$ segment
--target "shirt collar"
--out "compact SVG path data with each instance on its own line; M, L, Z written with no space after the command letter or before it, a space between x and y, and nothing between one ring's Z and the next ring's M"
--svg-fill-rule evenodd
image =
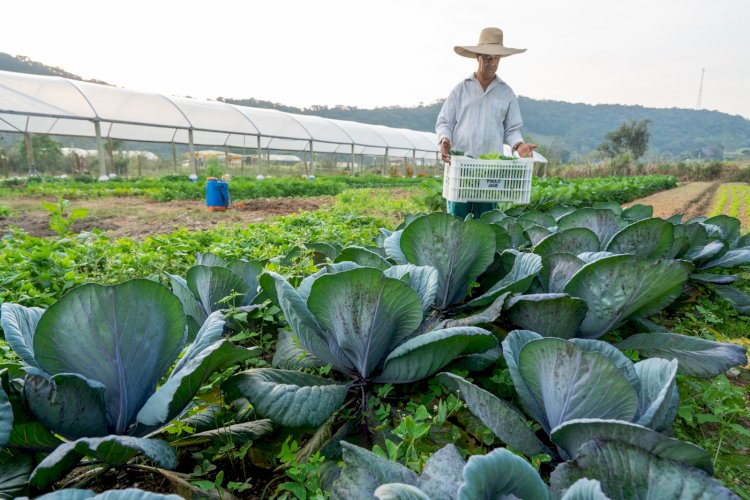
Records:
M465 80L467 81L476 80L475 72L472 72ZM499 84L504 84L505 82L496 74L494 78L495 81Z

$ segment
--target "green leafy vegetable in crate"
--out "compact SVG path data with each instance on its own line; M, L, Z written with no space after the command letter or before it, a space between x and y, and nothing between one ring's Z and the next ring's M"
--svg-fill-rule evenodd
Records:
M499 153L494 152L490 152L490 153L484 155L480 155L480 159L485 160L514 160L517 158L502 155Z

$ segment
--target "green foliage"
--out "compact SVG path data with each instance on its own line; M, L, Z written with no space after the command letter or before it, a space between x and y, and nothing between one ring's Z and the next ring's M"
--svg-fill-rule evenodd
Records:
M599 150L608 157L613 158L617 157L627 150L634 161L637 161L646 151L650 137L648 127L651 121L646 119L638 121L633 120L622 124L615 130L606 134L604 143L599 146Z
M59 195L57 203L53 203L42 201L41 203L50 216L50 229L54 230L61 238L71 232L71 227L75 221L85 219L89 210L85 208L77 208L69 211L70 201Z
M46 135L35 135L31 137L31 143L34 159L34 163L37 169L42 172L53 172L58 170L67 162L62 153L62 144L58 142L51 137ZM28 164L27 155L26 143L23 139L18 142L18 150L21 164L28 170L30 168Z
M280 500L297 499L308 500L321 500L329 497L322 489L321 472L321 466L325 459L318 451L308 457L307 462L299 463L297 456L299 449L297 442L288 437L282 446L277 458L284 469L284 473L290 481L285 481L278 486L276 492Z
M705 380L678 376L678 385L681 401L674 427L677 437L694 442L705 448L711 456L717 476L746 497L750 497L750 473L747 468L747 460L744 455L750 444L750 425L747 419L747 399L749 395L747 387L733 385L723 374L711 380Z

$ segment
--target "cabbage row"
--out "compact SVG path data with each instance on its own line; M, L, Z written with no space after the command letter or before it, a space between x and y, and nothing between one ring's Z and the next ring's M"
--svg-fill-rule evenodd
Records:
M305 453L308 458L317 450L330 460L324 488L334 498L677 498L737 498L713 477L712 461L704 449L669 436L679 403L677 374L709 378L748 361L744 347L672 333L648 319L669 307L687 291L698 286L728 301L740 314L750 314L750 297L731 285L738 279L727 271L750 264L750 237L732 217L658 219L646 205L623 210L614 202L579 209L557 205L546 211L498 210L464 221L444 213L413 216L393 232L383 229L370 247L311 242L303 249L317 264L315 273L291 274L273 262L227 258L203 252L183 274L167 274L168 286L140 278L111 285L87 284L73 288L46 309L5 302L0 310L4 337L19 359L0 374L0 442L5 452L0 467L0 491L8 495L46 491L85 457L120 468L141 455L165 470L179 466L177 450L229 436L236 442L272 442L277 432L312 434ZM457 447L448 443L427 460L420 473L370 450L371 443L388 444L373 409L373 397L389 386L407 394L422 381L454 394L503 447L465 458ZM238 345L243 320L277 323L275 342L257 347ZM515 394L496 394L471 376L506 365ZM199 427L203 430L182 440L168 440L165 429L178 421ZM203 406L195 395L209 382L218 404ZM529 462L541 456L549 457L549 475L542 476ZM503 335L500 325L514 328Z

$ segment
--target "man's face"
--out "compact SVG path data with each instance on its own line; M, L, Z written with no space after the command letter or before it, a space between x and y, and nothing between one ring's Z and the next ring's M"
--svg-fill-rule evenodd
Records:
M490 79L494 77L497 71L499 63L500 56L478 55L477 58L479 66L478 69L478 74L482 76L485 79Z

